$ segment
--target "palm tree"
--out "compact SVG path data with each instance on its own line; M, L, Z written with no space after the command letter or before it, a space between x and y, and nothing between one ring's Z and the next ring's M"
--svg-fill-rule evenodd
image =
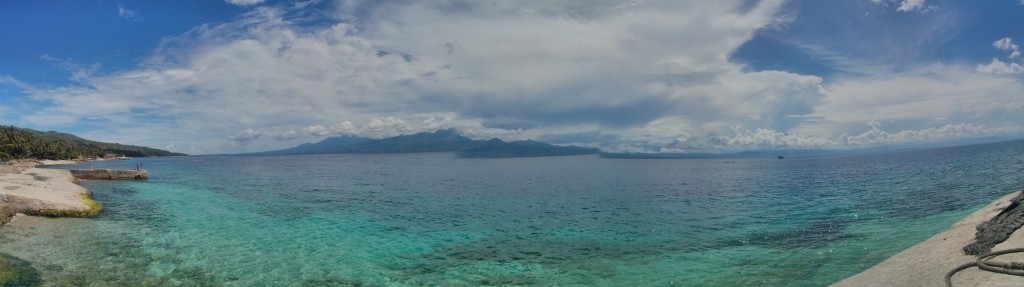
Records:
M13 159L13 156L6 152L0 151L0 160L5 161L7 161ZM0 145L0 149L5 150L13 146L12 144L2 144L4 145Z

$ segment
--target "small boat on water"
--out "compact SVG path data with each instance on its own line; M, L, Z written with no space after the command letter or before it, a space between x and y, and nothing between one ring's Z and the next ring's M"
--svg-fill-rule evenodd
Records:
M780 155L781 156L776 157L779 159L784 159L784 157Z
M117 158L119 160L131 160L132 158L133 157L128 157L123 155Z

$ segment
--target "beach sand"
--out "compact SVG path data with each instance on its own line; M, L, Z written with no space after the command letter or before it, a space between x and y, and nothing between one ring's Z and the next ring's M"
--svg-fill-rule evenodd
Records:
M880 263L856 275L831 285L836 287L871 286L945 286L944 278L947 272L965 263L974 262L978 257L963 254L962 248L975 240L976 226L996 216L1011 203L1011 199L1018 196L1020 192L1014 192L999 199L952 225L949 229L907 249ZM984 271L974 268L970 268L953 275L952 286L1024 286L1024 277L1001 274ZM994 247L991 251L996 251L1024 247L1024 227L1013 233L1010 238ZM993 261L1008 262L1024 262L1024 254L1017 253L1000 256Z

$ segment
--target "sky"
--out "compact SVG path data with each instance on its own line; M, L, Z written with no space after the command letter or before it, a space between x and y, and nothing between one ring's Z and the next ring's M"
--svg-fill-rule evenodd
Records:
M620 1L308 0L300 1L246 0L115 1L93 0L19 1L0 1L0 124L72 133L89 139L155 147L192 154L238 153L280 149L343 134L376 138L453 128L474 139L530 140L595 147L615 152L725 152L780 149L854 149L1024 138L1024 57L1019 46L1024 40L1024 0L984 1L920 0L852 0Z

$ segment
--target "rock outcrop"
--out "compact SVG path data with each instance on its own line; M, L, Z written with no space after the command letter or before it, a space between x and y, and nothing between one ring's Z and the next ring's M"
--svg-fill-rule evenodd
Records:
M0 174L0 223L6 223L15 213L23 213L29 215L91 217L98 216L102 209L102 205L91 198L91 192L87 189L76 184L79 180L66 170L30 168L17 173Z

